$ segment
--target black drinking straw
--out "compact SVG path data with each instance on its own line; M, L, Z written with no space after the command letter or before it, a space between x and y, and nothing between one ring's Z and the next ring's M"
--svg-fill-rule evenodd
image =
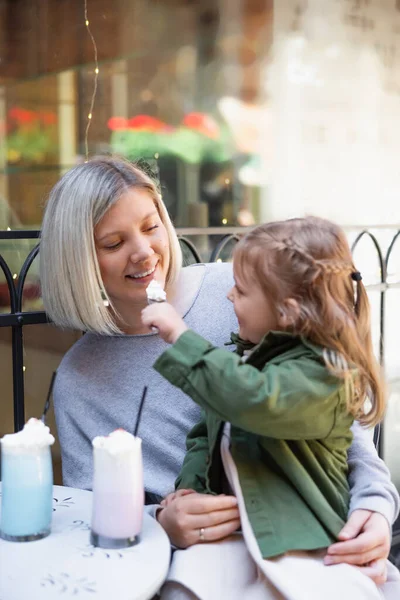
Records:
M41 418L41 422L45 423L45 418L50 406L50 401L57 372L56 370L55 372L53 372L46 400Z
M139 427L141 416L142 411L147 392L147 386L145 386L142 395L137 416L136 422L134 430L134 435L136 438Z

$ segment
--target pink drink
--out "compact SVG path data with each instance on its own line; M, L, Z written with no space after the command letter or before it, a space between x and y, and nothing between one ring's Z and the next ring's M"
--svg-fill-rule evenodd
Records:
M106 437L98 437L93 440L94 470L93 489L93 502L91 532L91 542L96 546L111 548L127 547L137 543L142 527L144 496L141 439L133 436L124 430L118 430Z

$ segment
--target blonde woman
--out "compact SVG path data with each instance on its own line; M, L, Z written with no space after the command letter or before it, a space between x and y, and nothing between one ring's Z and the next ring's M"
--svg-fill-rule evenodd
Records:
M42 229L40 263L43 300L48 313L57 326L81 330L87 332L67 353L59 366L54 393L55 410L62 455L64 484L90 490L92 483L91 440L97 435L106 435L118 426L133 431L139 401L145 384L149 387L139 432L143 440L145 484L148 501L154 514L159 500L171 492L184 458L186 434L200 418L200 409L182 392L173 387L151 368L153 363L168 346L161 338L142 324L141 311L147 303L145 289L153 278L165 286L169 300L190 328L207 338L217 347L227 342L227 333L238 328L231 302L221 300L232 286L232 270L229 264L197 265L181 269L181 253L176 235L156 186L143 171L119 158L99 157L75 167L65 174L52 190L46 207ZM343 541L330 547L330 561L358 563L369 576L380 582L386 578L386 560L390 544L390 527L398 513L398 496L385 466L378 458L368 433L357 424L353 427L354 439L348 454L350 493L349 520L340 537ZM207 540L212 541L224 538L236 530L239 524L239 515L235 498L228 495L209 496L196 493L176 498L163 513L165 529L176 546L187 547L197 543L202 528L207 528Z

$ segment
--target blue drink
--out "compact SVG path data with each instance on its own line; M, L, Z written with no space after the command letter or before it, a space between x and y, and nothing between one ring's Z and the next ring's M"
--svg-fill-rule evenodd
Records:
M53 478L50 445L38 446L30 446L10 445L2 443L2 502L0 528L0 537L12 541L27 541L40 539L50 534L51 529Z

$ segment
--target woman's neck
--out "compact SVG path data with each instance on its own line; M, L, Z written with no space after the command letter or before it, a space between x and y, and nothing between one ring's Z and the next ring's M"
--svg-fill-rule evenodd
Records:
M151 333L150 329L142 324L141 313L143 309L147 306L147 302L139 303L119 303L114 300L113 304L117 314L116 322L118 326L124 334L131 335L138 335ZM166 289L168 301L172 304L174 304L175 296L175 290Z
M142 324L141 317L141 311L145 308L146 304L131 304L127 306L125 303L119 304L118 302L114 302L114 307L117 314L116 319L118 326L123 333L128 335L143 334L150 333L150 330Z

